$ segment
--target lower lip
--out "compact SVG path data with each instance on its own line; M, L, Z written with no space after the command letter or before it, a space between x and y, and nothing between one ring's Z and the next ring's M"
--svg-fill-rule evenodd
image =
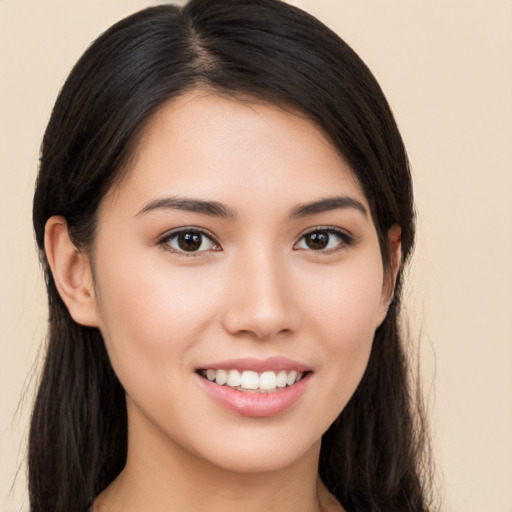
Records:
M301 380L290 386L266 393L254 392L242 392L228 386L224 386L218 385L200 376L198 376L203 387L209 395L226 408L242 416L263 417L275 416L284 412L297 402L303 394L310 380L311 374L307 373Z

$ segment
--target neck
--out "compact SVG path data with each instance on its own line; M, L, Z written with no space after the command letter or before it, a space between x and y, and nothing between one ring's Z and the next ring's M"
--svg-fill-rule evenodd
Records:
M283 512L320 512L342 509L333 504L333 499L323 485L317 475L320 442L316 443L311 449L291 465L270 471L250 472L238 472L216 466L175 444L162 439L162 432L149 436L138 436L135 428L130 428L127 462L125 468L117 478L95 501L94 512L139 512L147 510L154 512L190 512L194 511L223 512L239 512L242 503L244 512L278 511Z

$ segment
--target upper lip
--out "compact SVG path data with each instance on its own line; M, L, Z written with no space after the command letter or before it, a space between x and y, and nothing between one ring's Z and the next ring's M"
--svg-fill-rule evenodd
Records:
M288 358L284 357L271 357L263 359L251 358L241 358L217 361L198 367L197 370L216 369L214 370L221 369L227 370L234 369L241 371L248 370L258 372L258 373L266 371L290 371L295 370L299 372L306 372L311 371L311 367Z

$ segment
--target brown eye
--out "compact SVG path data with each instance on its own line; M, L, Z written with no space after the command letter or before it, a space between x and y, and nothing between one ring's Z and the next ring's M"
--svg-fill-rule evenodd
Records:
M199 250L202 244L202 235L199 233L190 232L192 233L180 233L177 237L177 241L179 248L185 251L195 251Z
M323 251L335 250L351 244L352 238L344 232L332 229L317 229L302 236L296 245L296 248L304 250Z
M189 229L190 230L183 230L172 234L168 237L164 241L170 248L177 252L183 252L188 253L208 251L214 249L216 246L215 242L203 232Z
M325 231L319 231L309 234L304 237L306 245L309 249L316 250L321 250L325 249L328 245L330 240L331 235Z

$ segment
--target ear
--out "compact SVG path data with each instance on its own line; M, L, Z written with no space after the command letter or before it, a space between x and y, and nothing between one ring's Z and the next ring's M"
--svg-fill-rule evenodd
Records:
M389 307L393 299L395 286L398 273L401 267L402 262L401 241L401 228L397 223L391 226L388 232L388 250L390 251L389 260L389 268L385 270L378 321L377 328L383 322L387 315Z
M60 216L53 216L46 222L44 243L46 256L59 294L66 306L72 318L81 325L98 327L98 315L91 268L88 256L76 248L70 238L65 218Z

